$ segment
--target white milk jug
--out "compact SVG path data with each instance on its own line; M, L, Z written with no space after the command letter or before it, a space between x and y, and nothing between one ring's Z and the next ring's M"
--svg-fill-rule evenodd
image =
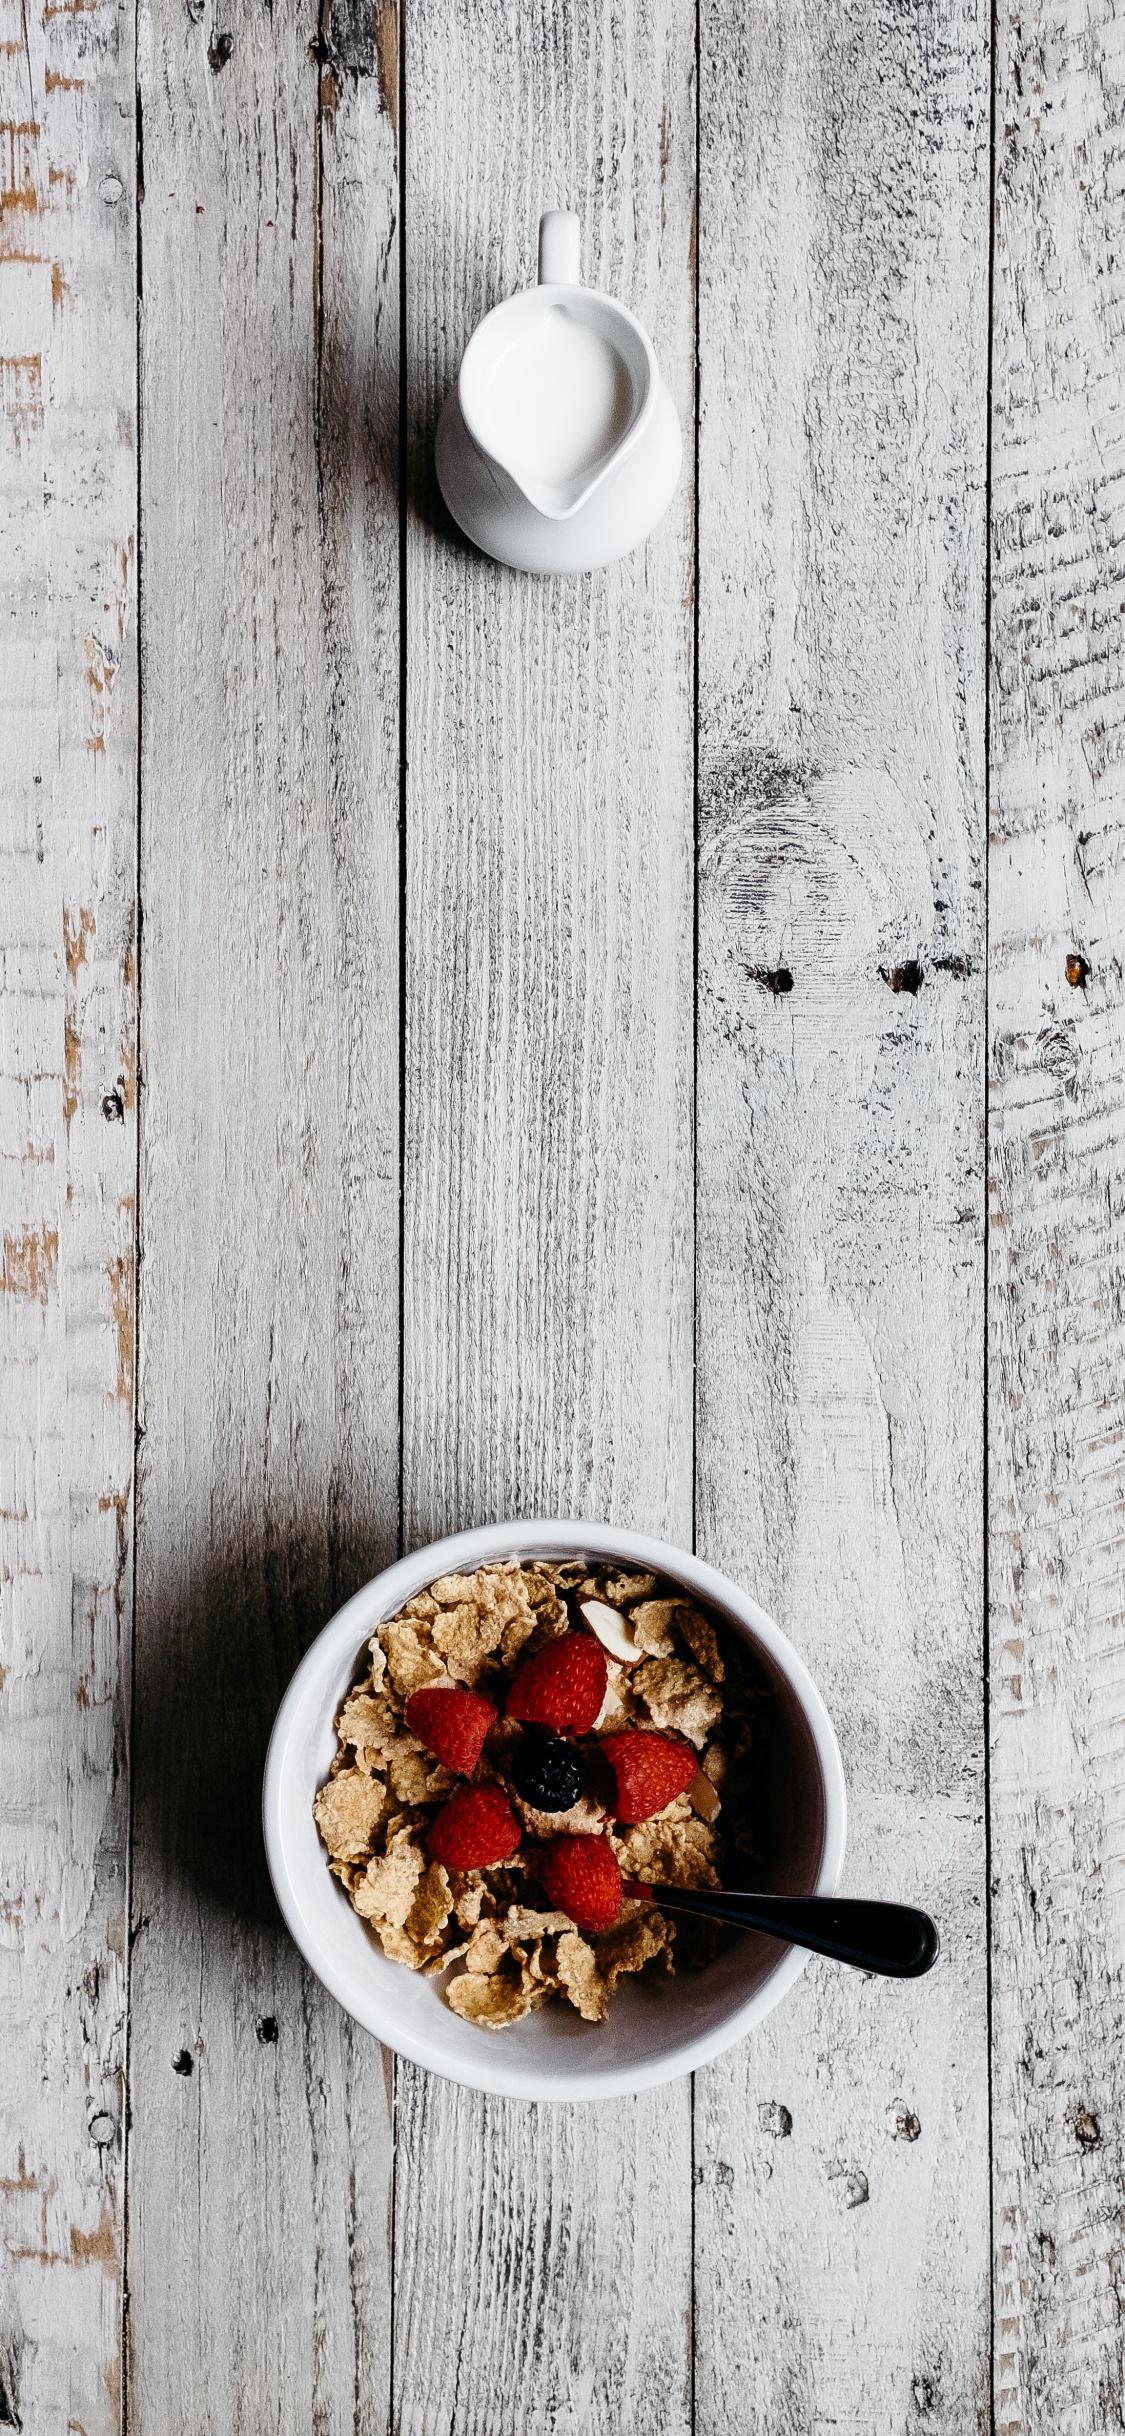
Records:
M484 552L510 566L537 573L574 573L598 567L634 548L653 528L670 503L681 465L679 422L646 333L625 306L579 283L580 222L574 213L551 210L539 223L539 283L492 309L471 337L438 427L435 452L440 489L457 523Z

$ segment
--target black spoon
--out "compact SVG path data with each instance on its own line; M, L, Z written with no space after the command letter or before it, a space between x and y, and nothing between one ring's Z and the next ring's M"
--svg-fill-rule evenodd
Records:
M752 1928L864 1970L898 1978L915 1978L927 1972L938 1958L939 1938L933 1921L923 1911L893 1903L825 1897L795 1897L719 1890L700 1892L664 1886L648 1886L629 1882L627 1893L666 1908L718 1919L740 1927Z

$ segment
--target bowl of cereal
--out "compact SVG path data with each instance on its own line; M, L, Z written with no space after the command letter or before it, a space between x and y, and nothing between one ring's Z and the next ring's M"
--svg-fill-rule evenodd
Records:
M381 2041L434 2072L495 2094L547 2101L605 2098L647 2087L700 2066L753 2028L790 1991L808 1957L775 1939L660 1910L660 1888L738 1886L791 1895L835 1893L843 1863L846 1799L839 1749L823 1700L795 1650L752 1597L696 1557L642 1536L584 1522L519 1522L467 1531L403 1558L361 1589L319 1634L286 1690L271 1737L264 1782L264 1832L269 1869L285 1922L306 1960L344 2009Z

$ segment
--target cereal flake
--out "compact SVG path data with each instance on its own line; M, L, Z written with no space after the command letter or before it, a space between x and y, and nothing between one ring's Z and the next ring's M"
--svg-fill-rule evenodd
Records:
M572 1928L559 1938L556 1965L560 1985L571 2003L585 2021L600 2022L605 2018L609 1991L599 1969L595 1951L576 1929Z
M338 1860L357 1860L366 1857L385 1808L386 1796L382 1782L358 1768L344 1768L321 1788L314 1804L314 1815L318 1829L331 1855Z
M648 1962L663 1954L670 1967L672 1938L671 1926L654 1906L628 1908L611 1929L598 1937L595 1949L598 1967L610 1995L614 1993L619 1977L642 1970Z
M336 1729L341 1743L365 1755L359 1762L370 1773L378 1759L385 1757L397 1734L399 1721L389 1699L382 1693L374 1694L365 1687L359 1687L350 1693L337 1718Z
M496 1922L490 1918L481 1921L475 1929L466 1949L466 1968L469 1973L490 1976L498 1970L506 1953L506 1941Z
M692 1812L689 1798L685 1793L659 1815L629 1829L617 1845L624 1873L658 1885L662 1883L700 1889L719 1886L720 1880L713 1864L714 1830Z
M446 2000L451 2010L461 2018L487 2028L503 2028L525 2017L532 2007L532 1992L522 1983L500 1975L485 1977L467 1974L452 1981L446 1993Z
M685 1601L677 1607L675 1617L676 1627L702 1671L715 1684L721 1684L725 1677L725 1668L714 1629L710 1622L698 1608Z
M383 1856L373 1859L354 1887L353 1900L358 1912L378 1926L384 1923L396 1928L404 1927L414 1901L416 1888L426 1866L424 1853L415 1844L403 1840Z
M678 1732L700 1749L722 1714L722 1700L717 1690L690 1664L677 1658L653 1658L637 1669L633 1687L657 1727Z
M648 1571L630 1575L618 1575L607 1578L600 1594L611 1605L623 1607L635 1602L649 1599L656 1587L656 1575Z
M448 1679L445 1667L416 1624L411 1620L395 1619L381 1627L381 1635L385 1649L391 1682L401 1699L407 1699L413 1692Z
M500 1643L503 1627L494 1610L465 1601L445 1608L435 1621L433 1631L435 1648L442 1653L450 1674L463 1684L473 1684L488 1659Z

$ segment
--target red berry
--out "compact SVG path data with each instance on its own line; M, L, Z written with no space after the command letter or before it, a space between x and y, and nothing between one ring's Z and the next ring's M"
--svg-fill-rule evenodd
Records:
M466 1689L439 1687L419 1690L406 1702L405 1721L410 1731L448 1768L469 1775L477 1765L486 1736L498 1713L494 1705L482 1696Z
M698 1761L695 1752L683 1743L643 1729L605 1736L597 1747L613 1769L618 1793L610 1806L617 1819L631 1825L652 1817L685 1792L697 1773Z
M516 1849L521 1839L521 1829L503 1792L496 1786L460 1787L433 1819L426 1841L432 1859L452 1869L465 1870L491 1866L508 1858Z
M608 1679L606 1659L600 1644L589 1634L579 1632L566 1634L550 1642L520 1669L511 1685L507 1702L507 1715L557 1732L586 1733L593 1727L604 1701Z
M563 1836L552 1845L539 1874L551 1905L567 1914L580 1929L595 1931L609 1927L620 1916L623 1881L616 1855L604 1836Z

